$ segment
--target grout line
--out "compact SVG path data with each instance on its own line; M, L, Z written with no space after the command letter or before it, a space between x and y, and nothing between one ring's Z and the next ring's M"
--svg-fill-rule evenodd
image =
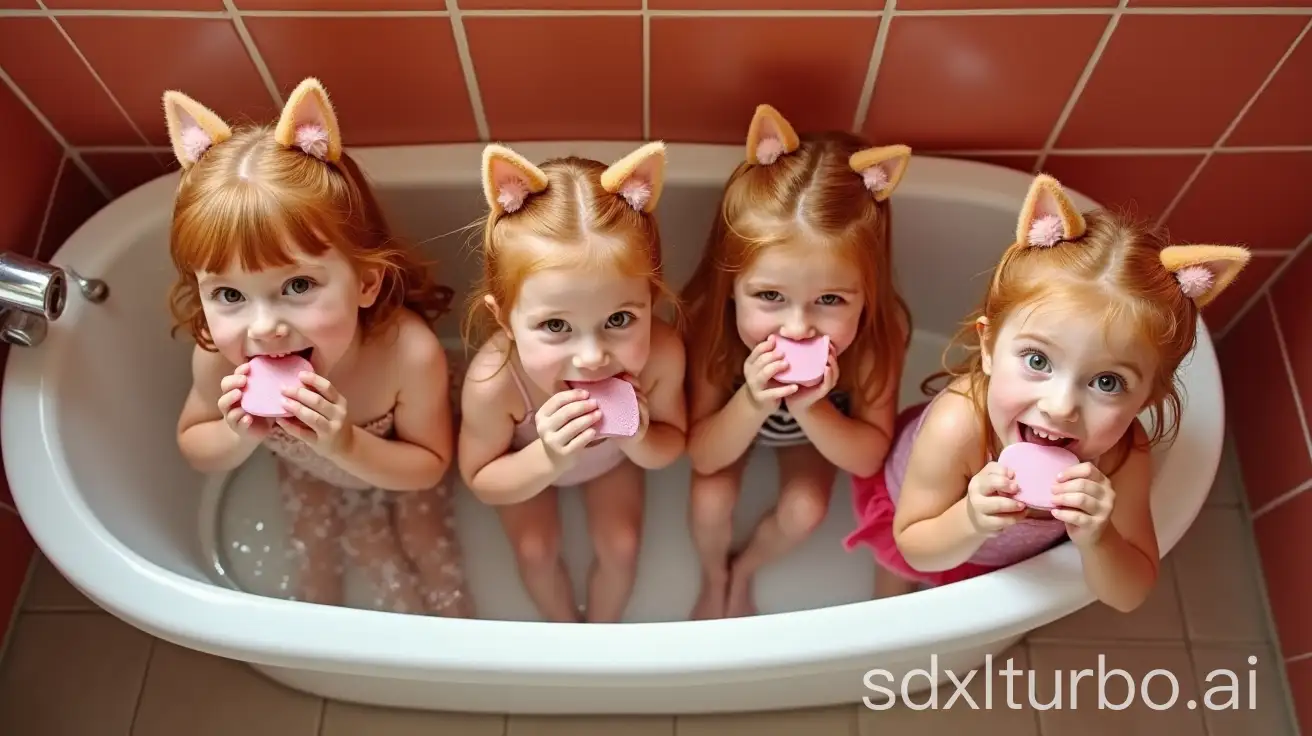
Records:
M860 93L851 129L852 133L859 135L864 128L872 101L880 67L893 21L897 14L896 7L896 0L885 0L883 14L880 18L875 41L872 48L867 70Z
M101 180L99 176L83 161L78 151L70 145L66 139L5 71L0 66L0 82L4 82L21 102L27 107L30 112L55 140L57 144L63 147L67 156L79 167L97 189L109 200L113 200L112 192Z
M244 17L291 18L441 18L450 16L447 11L422 10L237 10L236 13Z
M1259 301L1263 297L1269 293L1285 272L1299 257L1305 249L1312 245L1312 234L1309 234L1293 251L1289 253L1285 261L1281 263L1257 291L1235 314L1231 320L1222 330L1218 331L1216 342L1221 342L1240 321Z
M1223 131L1210 150L1198 164L1169 204L1160 215L1156 224L1158 228L1163 227L1200 175L1210 160L1239 125L1248 112L1264 92L1297 48L1312 27L1312 19L1303 27L1254 92Z
M642 18L642 137L644 141L650 141L652 136L651 113L651 16L648 6L648 0L641 1Z
M1305 481L1293 489L1282 494L1251 513L1251 519L1255 521L1275 509L1283 505L1312 487L1312 478Z
M942 17L1017 16L1109 16L1121 14L1157 16L1169 15L1270 16L1312 16L1312 7L1198 7L1060 8L979 8L902 10L897 13L906 16ZM469 17L637 17L645 12L655 17L730 18L742 17L787 18L809 17L852 18L877 17L881 11L801 9L716 10L712 9L679 10L527 9L485 9L460 11ZM159 18L232 18L230 11L140 10L84 8L46 10L24 9L0 9L0 17L136 17ZM427 10L236 10L236 15L252 17L442 17L451 11Z
M1303 432L1309 460L1312 461L1312 434L1309 430L1308 422L1302 401L1289 353L1288 348L1273 300L1268 293L1266 300L1271 316L1281 357L1293 396L1294 405L1299 415L1299 419Z
M320 707L318 711L317 721L314 733L318 736L322 736L325 717L326 714L327 698L320 697Z
M57 194L69 158L66 151L57 168L56 173L46 205L36 240L32 247L32 252L26 255L37 258L47 231ZM0 507L11 508L8 504L0 502Z
M144 700L144 696L149 675L151 669L158 639L151 636L148 642L147 662L142 675L140 684L132 712L132 716L130 722L129 733L135 731L136 720L139 716L141 707Z
M75 149L82 153L107 153L112 154L135 153L167 153L171 154L172 149L166 146L127 146L108 145L104 146L80 146Z
M285 102L271 73L243 20L240 13L232 0L223 0L224 5L241 41L278 109L282 108Z
M1054 125L1034 166L1036 172L1042 171L1094 71L1118 24L1122 13L1127 8L1128 0L1119 0L1118 5L1110 17L1095 47L1086 63Z
M466 33L463 23L463 13L458 6L458 0L447 0L447 8L450 14L451 27L468 94L480 141L487 142L491 140L490 130Z
M7 502L0 501L0 512L5 511L21 516L17 510L14 506Z
M51 10L42 8L38 10L26 9L0 10L0 17L125 17L148 18L200 18L217 19L226 18L227 14L223 11L148 10L119 10L102 8L94 9L55 9Z
M1191 155L1205 154L1210 148L1128 148L1086 149L1054 149L1051 153L1055 155L1083 156L1096 157L1100 156L1117 157ZM1042 154L1042 149L926 149L916 153L921 156L931 155L940 156L1037 156ZM155 145L90 145L75 147L79 151L85 153L171 153L170 147ZM1253 147L1220 149L1218 153L1293 153L1312 152L1312 146L1287 146L1283 147ZM1287 253L1269 249L1252 251L1256 253Z
M1285 664L1291 664L1312 658L1312 652L1306 652L1304 653L1285 658Z
M4 662L13 639L13 635L21 616L25 616L24 603L30 590L35 573L38 559L42 554L39 548L34 545L34 549L30 557L18 592L9 615L7 628L0 630L0 662ZM8 504L0 504L7 508Z
M78 58L84 65L96 83L100 86L114 106L127 122L131 128L144 143L149 144L149 139L139 127L119 101L116 96L95 68L57 18L51 17L51 22ZM36 0L43 9L47 8L42 0Z

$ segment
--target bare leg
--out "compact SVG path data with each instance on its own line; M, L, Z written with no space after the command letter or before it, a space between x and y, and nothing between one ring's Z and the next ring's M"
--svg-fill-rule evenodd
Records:
M338 512L341 490L312 476L299 472L279 459L277 471L284 506L289 516L290 540L289 554L297 572L293 599L328 605L341 605L343 601L343 565L340 546L343 524Z
M699 595L691 614L692 619L724 618L729 580L729 557L733 533L733 512L739 496L743 471L747 458L745 453L738 461L715 473L706 476L693 472L690 486L689 525L702 570L702 580Z
M892 597L909 593L916 591L919 587L917 582L903 577L893 572L876 562L874 589L874 599Z
M589 530L594 549L594 560L590 571L587 600L586 621L596 623L619 622L631 595L636 576L638 554L641 546L646 474L644 470L626 459L610 471L582 485Z
M418 589L418 580L402 548L392 518L392 511L387 492L379 490L350 491L352 504L347 513L347 529L343 544L347 557L364 572L376 592L375 605L386 611L417 614L424 612L424 605Z
M418 574L420 592L428 612L436 615L465 618L474 617L473 606L466 583L462 551L457 533L450 484L445 482L430 491L394 493L394 518L401 546Z
M543 617L550 621L571 623L580 621L571 584L559 551L560 525L557 490L551 486L531 499L518 504L497 506L499 516L514 550L520 575L529 595Z
M776 448L780 482L780 492L777 504L758 524L749 543L733 561L727 599L727 616L733 617L756 614L752 587L754 576L761 567L785 555L808 537L825 518L837 469L812 446L807 444Z

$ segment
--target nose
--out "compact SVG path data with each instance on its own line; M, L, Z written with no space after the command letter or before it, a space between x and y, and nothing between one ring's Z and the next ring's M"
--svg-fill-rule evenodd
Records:
M779 334L786 338L794 340L801 340L810 338L814 336L815 331L805 310L800 307L789 311L779 329Z
M258 340L286 337L287 333L287 327L273 310L265 307L260 307L255 310L255 315L249 330L251 337Z
M1077 415L1077 405L1075 391L1069 386L1055 386L1040 399L1038 407L1043 414L1057 422L1069 422L1074 421Z
M585 339L580 341L580 346L573 359L574 367L584 370L594 370L605 366L608 361L607 353L596 339Z

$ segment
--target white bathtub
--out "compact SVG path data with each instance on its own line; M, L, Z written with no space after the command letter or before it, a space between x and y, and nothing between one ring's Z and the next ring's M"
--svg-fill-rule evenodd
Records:
M696 591L698 570L685 523L688 467L685 461L650 477L646 529L638 583L625 624L567 625L538 623L515 574L509 547L492 512L462 493L458 512L481 620L453 620L313 605L235 590L212 563L213 498L223 479L207 479L187 468L174 445L175 420L189 382L188 343L169 340L165 292L173 277L165 236L176 174L142 186L104 209L77 231L52 260L108 281L112 291L106 304L89 304L74 294L42 346L10 351L1 414L4 461L18 509L44 554L87 596L130 624L176 644L242 661L292 687L332 698L414 708L522 713L683 713L773 709L856 701L876 694L863 681L864 672L880 667L896 677L936 661L941 681L949 668L962 675L1031 630L1090 603L1076 551L1067 544L1006 570L961 583L887 600L869 601L873 564L868 552L845 554L838 540L852 527L848 481L839 477L828 520L803 548L761 574L757 592L764 615L732 620L685 622ZM895 197L894 239L898 277L919 329L903 390L903 402L919 399L914 386L936 365L943 340L977 302L986 274L1010 238L1030 177L999 167L946 159L915 158ZM448 234L476 218L481 206L478 144L359 150L357 154L404 232L420 239ZM1157 452L1153 505L1163 554L1174 546L1195 518L1213 480L1223 439L1222 388L1212 344L1200 322L1198 348L1182 372L1188 406L1177 442ZM679 285L691 274L721 183L742 155L739 147L673 145L660 213L670 278ZM743 532L770 502L773 458L759 453L749 467L739 524ZM449 284L467 284L476 267L460 232L428 243L445 260ZM588 553L578 498L565 493L566 556L579 584ZM631 149L631 143L519 145L531 160L569 151L610 162ZM263 496L248 492L247 507Z

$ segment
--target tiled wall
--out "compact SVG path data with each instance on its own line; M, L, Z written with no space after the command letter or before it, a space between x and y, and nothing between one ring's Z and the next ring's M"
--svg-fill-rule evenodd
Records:
M270 119L294 84L307 74L322 77L334 98L350 145L482 140L664 138L671 141L740 142L755 103L769 100L802 128L851 128L882 142L1049 172L1107 204L1128 206L1169 226L1176 240L1245 243L1257 256L1239 283L1209 310L1209 323L1221 337L1238 437L1287 657L1312 653L1311 595L1297 573L1312 549L1312 497L1296 494L1312 483L1312 442L1296 384L1312 392L1312 258L1292 259L1312 231L1306 183L1312 166L1312 52L1310 0L381 0L0 0L0 248L49 251L101 204L170 167L159 100L163 88L181 88L230 119ZM8 608L31 546L10 509L0 510L0 610ZM1312 704L1312 661L1296 659L1289 669L1296 689Z

